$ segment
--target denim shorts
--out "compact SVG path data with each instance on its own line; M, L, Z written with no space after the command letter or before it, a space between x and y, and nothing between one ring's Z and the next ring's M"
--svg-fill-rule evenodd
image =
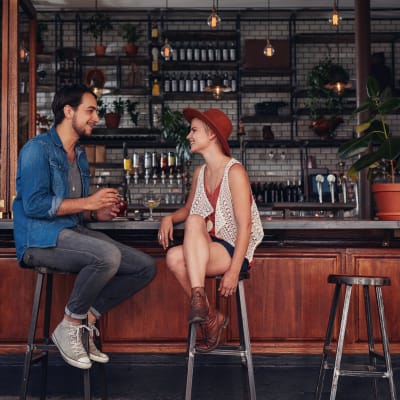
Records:
M234 247L230 244L222 239L218 238L214 236L211 236L211 240L214 242L219 243L224 246L232 258L234 251ZM242 264L241 268L241 272L247 272L249 269L249 261L245 258Z

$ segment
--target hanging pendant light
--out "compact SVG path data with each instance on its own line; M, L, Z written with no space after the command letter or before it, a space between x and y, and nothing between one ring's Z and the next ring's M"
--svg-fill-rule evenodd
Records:
M333 5L333 9L331 17L329 20L330 23L334 26L338 26L340 22L341 18L338 11L338 2L335 1Z
M170 44L170 43L165 33L164 45L161 47L161 51L160 52L165 61L169 61L172 56L172 54L174 51L174 50ZM166 0L166 8L165 15L166 19L165 30L166 34L168 31L167 25L168 23L168 19L167 15L168 9L168 0Z
M330 69L329 78L329 82L323 86L327 89L332 90L339 96L343 95L345 89L351 88L353 86L349 80L349 75L347 71L340 65L340 55L339 32L339 25L337 25L337 44L336 42L337 48L337 64L332 64Z
M221 21L221 19L217 13L218 7L218 0L217 1L216 6L215 4L215 0L213 0L213 4L211 13L207 20L207 22L208 26L212 29L216 29L220 25Z
M271 43L270 42L269 38L270 34L270 0L268 0L267 9L267 43L265 47L264 48L263 52L266 57L271 57L274 55L275 51L275 50Z
M231 92L231 88L224 85L222 78L219 76L215 76L212 81L211 85L205 87L203 91L208 93L212 93L213 97L217 100L221 100L223 93L226 93Z

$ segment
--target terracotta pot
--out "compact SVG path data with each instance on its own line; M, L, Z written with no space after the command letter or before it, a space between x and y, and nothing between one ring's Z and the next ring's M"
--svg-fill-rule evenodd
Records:
M127 44L123 47L125 47L125 51L127 56L131 56L132 57L137 55L138 50L138 46L134 44Z
M95 50L95 54L98 56L104 56L106 52L106 46L102 45L96 45Z
M333 133L340 124L343 123L343 118L342 118L338 116L335 116L328 119L324 117L321 117L317 119L312 121L310 127L321 139L326 139L332 137Z
M377 184L373 184L371 188L374 196L375 204L377 210L376 215L380 220L400 220L400 183L391 184L387 183L381 183Z
M108 113L104 115L104 117L107 128L118 128L120 123L121 115L116 113Z

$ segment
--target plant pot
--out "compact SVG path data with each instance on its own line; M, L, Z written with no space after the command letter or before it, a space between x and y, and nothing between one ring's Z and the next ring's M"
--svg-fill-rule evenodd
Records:
M310 127L314 132L316 134L322 139L326 139L331 137L333 133L340 124L343 123L343 119L341 117L335 116L330 118L321 117L317 119L312 121Z
M104 117L107 128L118 128L120 123L121 115L116 113L108 113L104 115Z
M106 46L102 45L96 45L95 50L95 54L98 56L104 56L106 52Z
M376 215L379 220L400 220L400 183L391 184L389 183L380 183L378 184L373 184L371 188L374 197L376 210Z
M124 46L126 55L132 57L137 55L138 50L138 46L134 44L127 44Z

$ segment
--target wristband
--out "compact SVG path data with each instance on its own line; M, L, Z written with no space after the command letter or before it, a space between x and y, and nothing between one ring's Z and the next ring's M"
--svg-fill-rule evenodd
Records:
M97 221L97 212L93 210L91 210L89 216L91 221Z

